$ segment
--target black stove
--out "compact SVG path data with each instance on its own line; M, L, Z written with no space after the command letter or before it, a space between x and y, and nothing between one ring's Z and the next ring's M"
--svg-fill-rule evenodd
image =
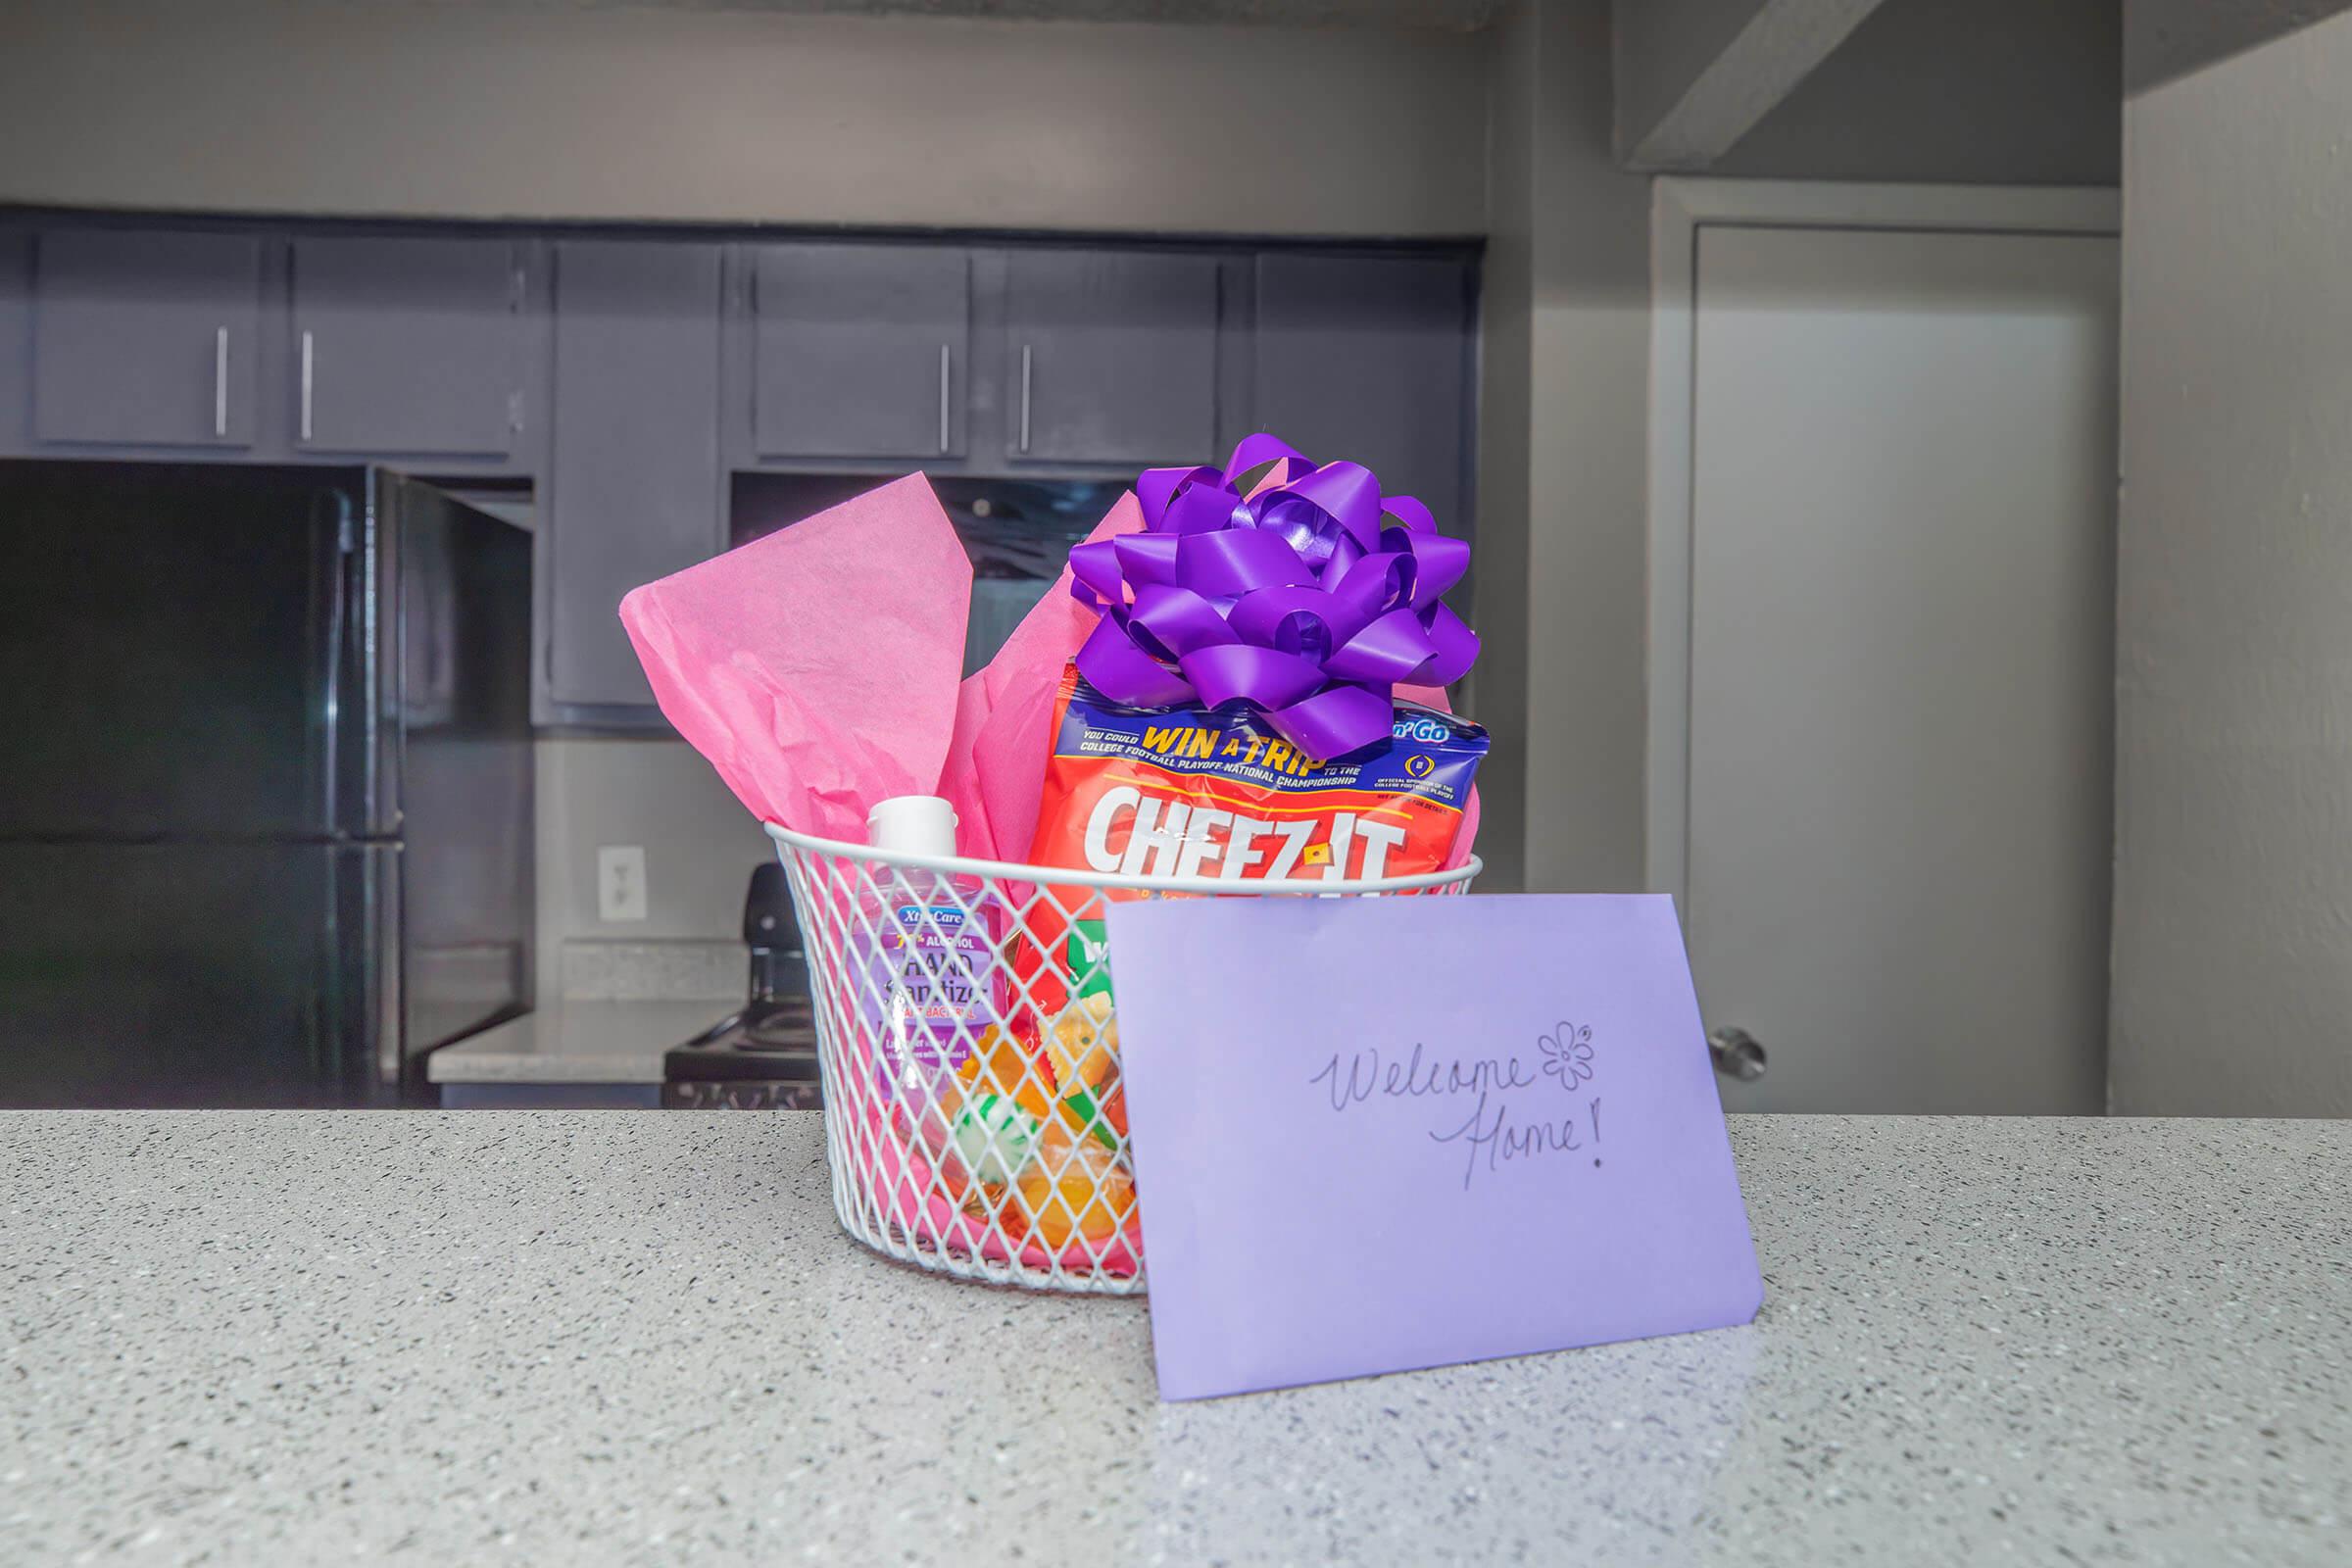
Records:
M751 950L749 1000L742 1009L665 1054L662 1104L666 1109L808 1109L821 1106L817 1049L806 960L781 864L765 863L755 870L745 904L745 939Z

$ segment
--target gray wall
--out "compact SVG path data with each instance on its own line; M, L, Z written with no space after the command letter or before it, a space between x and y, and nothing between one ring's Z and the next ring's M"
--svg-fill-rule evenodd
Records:
M617 8L478 9L427 4L10 0L0 6L0 201L201 210L1397 235L1473 234L1483 229L1485 37L1470 34L872 19Z
M2111 1108L2133 1113L2352 1115L2352 15L2198 65L2173 47L2203 21L2201 0L2132 6L2131 48L2165 44L2164 69L2134 69L2132 79L2151 81L2126 105L2117 837L2110 1064Z
M2351 8L2352 0L2123 0L2130 17L2126 68L2126 91L2137 93Z
M1842 45L1715 165L1711 172L1734 175L1988 183L2114 184L2121 169L2122 0L1886 0Z
M1534 134L1537 76L1532 0L1513 0L1494 34L1486 185L1490 231L1482 271L1479 439L1474 557L1480 564L1474 610L1482 656L1471 673L1467 708L1489 730L1493 747L1481 772L1482 821L1478 852L1487 863L1481 888L1513 893L1525 887L1530 596L1518 572L1495 572L1493 563L1527 560L1530 529L1530 456L1532 448Z
M1678 106L1697 78L1763 11L1767 0L1616 0L1612 8L1612 93L1615 147L1627 152Z
M1493 225L1487 279L1479 546L1487 563L1527 561L1522 588L1506 596L1507 570L1482 566L1478 606L1484 653L1476 711L1495 732L1498 764L1486 797L1494 811L1483 833L1495 888L1606 890L1640 887L1642 873L1645 601L1648 179L1620 172L1612 157L1608 0L1548 0L1514 10L1496 37L1489 202Z
M624 995L739 995L744 979L740 917L750 871L772 853L762 830L703 759L682 741L613 737L549 737L536 749L538 903L541 1004L548 1005L567 989L609 995L616 979ZM648 919L639 922L605 923L598 908L598 848L636 845L645 850Z

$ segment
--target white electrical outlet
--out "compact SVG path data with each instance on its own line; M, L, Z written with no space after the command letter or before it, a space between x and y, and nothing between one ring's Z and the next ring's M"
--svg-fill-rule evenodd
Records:
M602 846L598 852L599 918L607 922L640 922L648 919L645 851L642 846Z

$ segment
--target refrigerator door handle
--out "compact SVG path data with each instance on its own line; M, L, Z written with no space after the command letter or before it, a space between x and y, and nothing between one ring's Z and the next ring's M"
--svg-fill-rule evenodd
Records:
M364 796L355 806L361 825L354 830L372 836L403 832L404 803L401 774L405 763L404 720L405 685L409 677L405 604L411 593L409 538L415 527L413 513L422 488L379 469L371 473L366 494L365 536L345 540L351 575L358 690L354 695L355 749Z
M341 817L343 675L350 619L350 577L354 544L351 506L348 496L334 492L329 501L334 513L326 568L327 611L324 640L324 665L321 694L324 763L322 769L321 825L328 834L343 830Z

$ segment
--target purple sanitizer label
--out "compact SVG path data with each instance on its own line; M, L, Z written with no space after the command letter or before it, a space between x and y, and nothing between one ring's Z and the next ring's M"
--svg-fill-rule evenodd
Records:
M994 1017L987 979L992 970L991 943L984 923L944 887L928 898L918 889L898 889L875 921L878 951L865 988L877 1042L877 1075L884 1090L902 1099L961 1067Z

